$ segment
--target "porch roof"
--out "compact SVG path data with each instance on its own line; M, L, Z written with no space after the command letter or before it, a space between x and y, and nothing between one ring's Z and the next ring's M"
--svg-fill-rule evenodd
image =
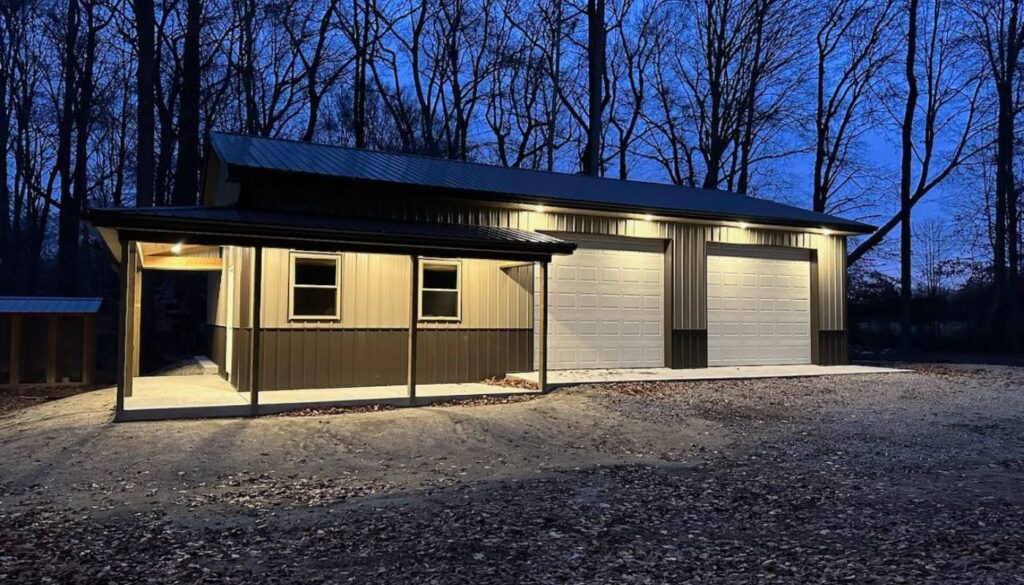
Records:
M101 234L118 257L119 240L200 244L284 247L331 251L350 251L531 260L544 260L555 254L571 254L577 245L545 234L516 229L470 225L387 220L223 207L195 207L109 208L92 210L86 218Z

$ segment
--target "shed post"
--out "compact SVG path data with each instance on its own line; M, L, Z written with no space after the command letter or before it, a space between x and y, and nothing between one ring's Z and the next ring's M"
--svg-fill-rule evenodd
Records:
M20 356L21 334L21 316L16 314L12 314L10 325L10 360L9 383L12 388L17 387L20 382Z
M53 386L57 381L56 369L57 355L58 319L57 315L49 315L47 318L47 344L46 367L46 383Z
M250 391L250 406L253 414L257 413L259 405L259 394L261 379L260 353L261 347L261 312L263 282L262 278L263 266L263 246L256 246L253 251L252 311L251 320L250 364L251 368L249 377Z
M82 379L83 385L89 385L93 383L95 377L96 345L95 339L96 317L94 313L83 316Z
M408 359L407 370L408 398L411 405L415 403L416 395L416 370L417 348L417 329L419 310L419 258L415 255L410 255L410 264L411 268L410 275L410 306L408 336Z
M540 261L540 268L541 273L540 282L540 290L538 294L540 305L540 317L538 325L538 333L539 337L538 342L538 386L541 392L547 392L548 347L548 261Z

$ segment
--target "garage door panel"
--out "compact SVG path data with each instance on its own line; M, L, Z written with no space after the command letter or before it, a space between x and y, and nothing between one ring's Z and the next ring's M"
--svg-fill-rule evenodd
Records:
M708 365L797 364L810 362L810 265L798 253L775 259L769 250L750 257L736 255L709 255L707 280L708 290Z
M581 246L573 255L553 257L551 274L559 277L549 280L549 297L552 301L549 313L549 369L638 367L658 367L664 365L664 300L663 253L650 251L655 247L647 241L634 246L632 242L614 242L615 249L597 248L603 243L594 239L580 242Z

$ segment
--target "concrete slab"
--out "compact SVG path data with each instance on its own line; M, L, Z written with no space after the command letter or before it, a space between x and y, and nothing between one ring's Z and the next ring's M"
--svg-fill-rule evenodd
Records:
M225 416L244 416L252 414L248 393L238 391L218 375L169 375L134 378L133 395L125 399L125 412L119 420L154 420L180 418L199 418ZM305 408L324 408L384 404L396 406L410 406L405 385L366 387L260 391L257 414L276 413ZM428 384L417 386L416 405L478 397L539 393L535 390L478 383Z
M249 404L248 394L239 392L228 382L217 375L170 375L137 377L133 379L133 395L125 399L125 410L156 409L190 407L236 406Z
M817 365L775 365L773 366L739 366L686 369L656 368L553 370L548 372L548 383L551 387L601 383L654 381L685 381L799 377L863 374L874 374L906 372L910 370L856 365L823 366ZM537 372L510 373L507 377L537 383Z

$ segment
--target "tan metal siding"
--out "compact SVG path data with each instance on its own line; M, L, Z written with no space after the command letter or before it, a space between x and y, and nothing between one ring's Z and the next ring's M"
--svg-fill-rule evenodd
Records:
M227 321L226 317L228 287L226 281L230 268L234 266L234 326L251 327L250 311L251 267L252 249L230 246L225 246L222 251L223 265L222 272L213 274L210 278L209 291L214 301L209 308L211 314L210 325L226 326Z
M289 289L290 251L282 249L266 249L265 254L262 323L263 329L301 329L305 330L407 328L410 290L409 258L405 256L357 253L341 253L341 319L319 321L289 320ZM531 328L532 266L512 265L494 260L462 259L462 319L458 322L420 322L422 329L492 329Z
M733 226L653 220L587 213L539 212L526 209L508 208L469 201L404 197L396 195L389 198L332 198L322 201L334 212L400 219L486 225L543 231L555 231L636 237L671 238L676 261L672 272L674 296L673 327L677 329L706 329L706 242L713 242L806 248L818 250L819 327L823 330L845 330L845 236L770 229L743 229Z
M837 331L846 329L846 237L829 236L819 238L818 257L819 291L819 329Z

